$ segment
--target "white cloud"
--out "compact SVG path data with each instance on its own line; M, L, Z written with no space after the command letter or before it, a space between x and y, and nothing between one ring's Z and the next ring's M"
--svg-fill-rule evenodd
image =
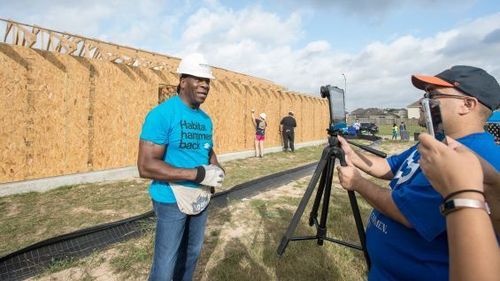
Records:
M499 41L483 39L500 27L500 14L495 14L466 23L454 29L442 32L433 36L420 38L409 35L402 35L388 42L372 42L358 53L339 53L325 40L311 42L300 48L292 48L292 42L304 32L300 25L300 15L291 15L287 18L279 18L257 8L249 10L203 10L188 20L192 23L201 13L213 23L197 36L183 36L185 51L200 51L206 54L214 65L272 80L291 90L296 90L318 95L319 87L327 83L344 87L343 72L347 77L347 105L350 110L359 107L404 107L418 98L420 94L410 83L410 75L416 73L435 74L455 64L468 64L482 67L500 79L500 60L496 58L500 52ZM262 19L267 19L272 23L268 29L260 29ZM287 34L288 39L281 41L269 37ZM190 33L193 29L200 30L194 23L185 33Z
M213 44L230 44L234 42L247 41L256 41L265 46L272 46L292 43L298 39L302 34L301 27L301 19L299 13L293 13L283 20L275 14L264 11L258 6L235 11L219 6L213 9L201 8L188 18L185 25L186 27L181 39L182 45L196 44L198 42L203 42L203 44L209 46Z

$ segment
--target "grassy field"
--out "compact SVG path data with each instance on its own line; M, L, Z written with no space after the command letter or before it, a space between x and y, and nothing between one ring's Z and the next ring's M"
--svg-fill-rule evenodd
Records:
M135 180L67 186L43 193L34 192L4 197L0 197L0 211L2 215L0 219L0 241L9 241L9 243L0 243L0 256L45 239L102 223L115 221L143 213L151 210L151 202L148 195L149 180L139 179ZM245 182L255 178L292 168L319 160L323 146L300 148L294 153L274 153L268 154L263 158L252 158L230 161L223 164L227 174L224 184L218 191L226 190L237 184Z
M407 125L407 130L409 134L410 139L413 140L414 133L417 132L417 133L424 132L425 130L425 128L423 128L417 125ZM391 136L392 134L392 125L379 125L379 131L377 135L387 136ZM400 137L399 134L399 128L398 131L398 138Z
M267 192L254 197L232 202L224 209L211 208L204 247L194 280L311 280L362 280L366 278L364 260L360 252L328 243L319 248L314 242L291 242L284 256L277 259L275 250L301 197L309 179L304 178L278 189ZM93 225L132 216L150 210L150 200L147 194L148 181L138 179L130 181L64 187L45 193L31 193L0 198L0 210L4 214L0 220L0 239L9 243L2 242L0 248L1 255L43 239ZM66 260L55 263L43 274L35 279L46 280L143 280L147 278L152 257L154 225L144 225L147 231L144 236L118 244L81 260ZM318 160L323 147L311 147L298 150L294 153L280 153L268 154L263 159L253 158L226 162L227 179L222 189L227 189L236 184L258 177ZM352 241L358 241L346 193L342 190L335 188L330 206L329 225L329 235ZM390 154L399 151L413 143L385 141L379 147ZM306 223L308 210L298 228L297 233L313 233ZM359 200L362 217L367 218L370 208L363 200Z

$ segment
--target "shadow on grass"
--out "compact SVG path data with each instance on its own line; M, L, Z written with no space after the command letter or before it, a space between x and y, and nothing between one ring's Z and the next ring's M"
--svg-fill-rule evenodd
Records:
M276 251L280 241L286 230L300 198L281 198L273 200L252 200L251 205L258 215L259 225L249 243L247 237L233 238L224 247L224 257L209 268L206 280L366 280L366 265L362 252L325 241L325 245L321 247L317 245L316 240L290 242L283 256L278 258ZM332 194L327 226L328 230L327 236L349 242L359 244L358 236L348 197L345 191L332 188ZM314 198L311 198L293 236L315 235L315 227L309 227L307 223L311 206ZM359 200L359 207L366 228L366 220L372 208L363 200ZM208 267L206 263L212 254L208 254L203 262L198 265L204 269ZM225 212L226 221L231 221L230 216ZM215 240L222 239L217 236ZM221 234L215 232L216 236Z

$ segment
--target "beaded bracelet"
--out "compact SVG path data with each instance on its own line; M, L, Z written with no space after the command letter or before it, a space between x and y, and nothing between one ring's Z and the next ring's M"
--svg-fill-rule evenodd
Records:
M474 192L479 193L484 196L484 192L481 191L476 189L464 189L462 190L456 191L449 194L443 199L443 202L445 202L449 199L458 194L468 192Z

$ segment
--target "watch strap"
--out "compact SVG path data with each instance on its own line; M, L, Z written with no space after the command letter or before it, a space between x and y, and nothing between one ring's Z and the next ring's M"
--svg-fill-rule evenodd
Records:
M488 216L491 212L489 207L487 203L483 201L474 199L456 198L458 199L454 199L448 200L441 205L440 208L441 213L445 216L450 213L463 208L470 208L483 209L487 212Z

